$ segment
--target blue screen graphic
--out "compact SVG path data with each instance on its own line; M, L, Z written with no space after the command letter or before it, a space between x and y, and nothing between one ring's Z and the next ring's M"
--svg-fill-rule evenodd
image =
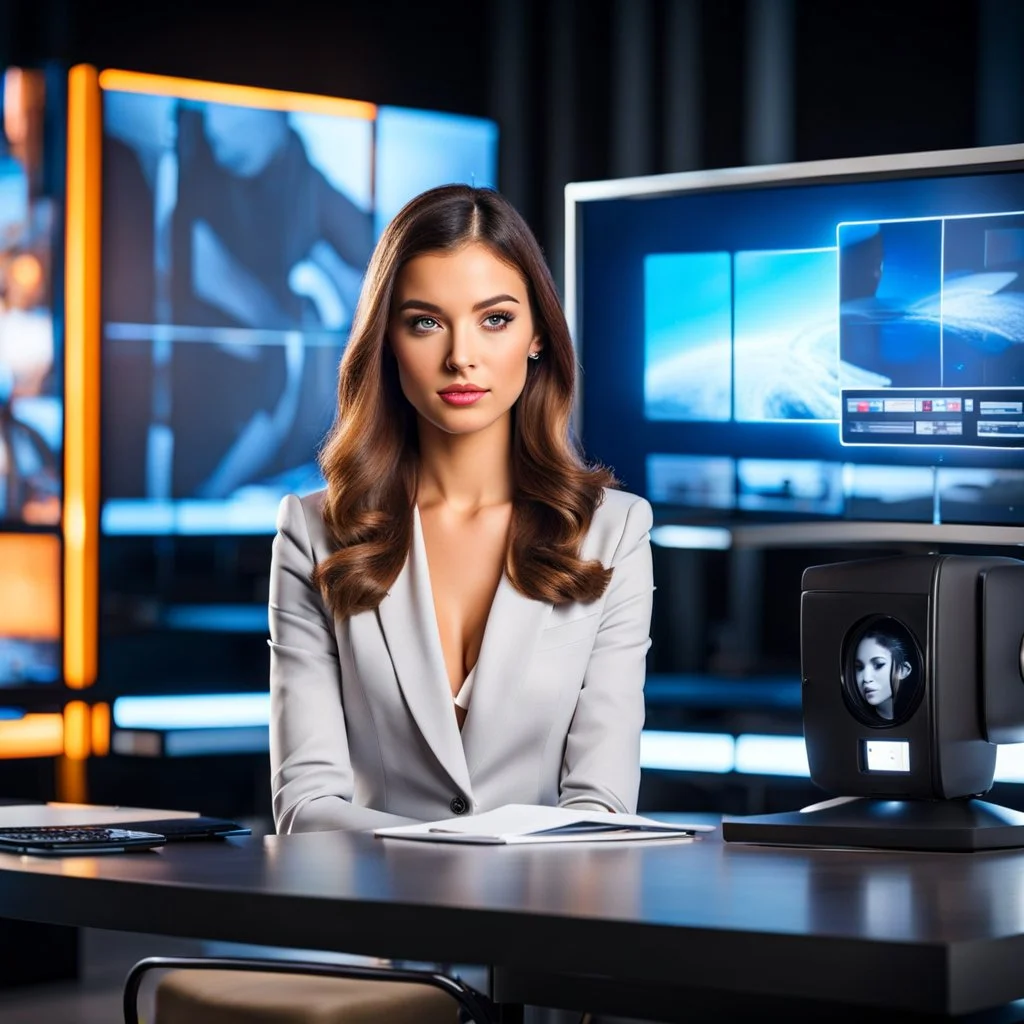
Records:
M375 125L376 137L375 224L378 234L407 201L423 191L440 184L459 182L482 187L495 187L497 183L497 125L489 119L396 107L380 107Z
M690 254L654 254L645 259L645 413L649 419L710 421L731 419L732 361L730 348L731 322L731 270L729 253L698 253Z
M1024 523L1024 466L1013 448L1024 446L1024 211L1024 173L1003 172L910 177L880 176L838 183L795 183L579 202L579 338L583 363L582 436L588 455L613 466L625 485L697 519L833 518L1008 524Z
M426 188L455 181L494 184L497 128L490 120L380 107L375 118L261 108L107 89L103 94L103 393L102 526L104 533L125 535L273 533L279 499L287 492L306 493L322 486L316 453L334 418L338 370L373 244L383 227L405 201Z
M783 252L759 251L736 253L735 316L736 420L747 421L803 419L837 420L839 411L836 378L836 254L834 249Z

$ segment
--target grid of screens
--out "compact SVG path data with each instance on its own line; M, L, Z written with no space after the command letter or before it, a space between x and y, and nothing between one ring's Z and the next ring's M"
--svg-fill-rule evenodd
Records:
M579 202L579 338L584 369L583 434L588 454L614 466L627 485L659 503L716 518L843 517L854 519L999 524L1024 523L1024 463L1017 448L1024 440L1024 212L1024 174L1013 171L972 173L960 171L850 175L842 182L786 181L747 187L586 200Z
M426 187L456 181L492 186L495 182L497 129L489 120L420 111L353 105L347 113L288 111L106 89L103 93L103 392L102 529L107 534L217 534L273 532L279 498L287 492L304 493L322 486L314 455L335 414L337 365L344 347L368 257L378 234L403 203Z
M55 272L55 242L62 227L62 175L57 172L62 154L54 140L61 127L59 84L44 71L7 68L0 77L2 128L0 135L0 688L23 687L60 680L62 550L59 529L62 502L63 366L59 333L54 328L61 275Z

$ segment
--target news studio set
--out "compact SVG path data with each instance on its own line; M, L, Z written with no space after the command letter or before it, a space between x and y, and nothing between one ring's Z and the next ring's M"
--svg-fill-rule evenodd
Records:
M1024 901L1024 101L1024 6L996 0L821 5L807 0L484 0L238 9L42 2L12 5L0 58L0 913L0 1017L10 1021L315 1024L330 1021L622 1024L766 1019L981 1024L1024 1022ZM437 373L471 390L522 340L524 386L498 420L508 446L471 448L415 405L407 343L437 355ZM436 296L394 299L413 260L453 267L469 251L505 283L472 298L473 336ZM478 190L462 235L452 216L413 244L395 226L412 200L444 185ZM337 472L338 438L351 421L405 434L401 453L382 444L362 495ZM469 479L488 516L432 520ZM345 359L352 351L391 415L374 421ZM486 517L501 521L500 544L480 547ZM458 360L464 338L486 343Z

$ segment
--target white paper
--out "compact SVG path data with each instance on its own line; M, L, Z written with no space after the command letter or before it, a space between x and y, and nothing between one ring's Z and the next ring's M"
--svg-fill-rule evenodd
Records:
M666 823L640 816L601 811L517 804L509 804L487 812L407 826L388 827L375 830L374 835L381 838L396 838L425 841L485 844L508 844L645 840L673 838L690 838L693 833L712 831L714 827L709 825ZM599 826L598 830L551 834L549 830L591 824Z

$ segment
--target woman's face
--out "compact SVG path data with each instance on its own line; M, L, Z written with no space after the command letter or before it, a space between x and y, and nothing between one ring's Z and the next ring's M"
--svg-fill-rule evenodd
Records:
M396 279L388 332L389 343L396 359L402 391L421 419L447 434L468 434L483 430L506 418L525 386L529 353L541 351L531 312L527 284L519 272L497 258L484 244L470 243L451 253L424 254L407 262Z
M856 680L859 689L866 702L876 708L892 698L892 652L884 646L874 637L864 637L858 645L855 657ZM896 678L903 679L910 669L906 666L897 666Z

